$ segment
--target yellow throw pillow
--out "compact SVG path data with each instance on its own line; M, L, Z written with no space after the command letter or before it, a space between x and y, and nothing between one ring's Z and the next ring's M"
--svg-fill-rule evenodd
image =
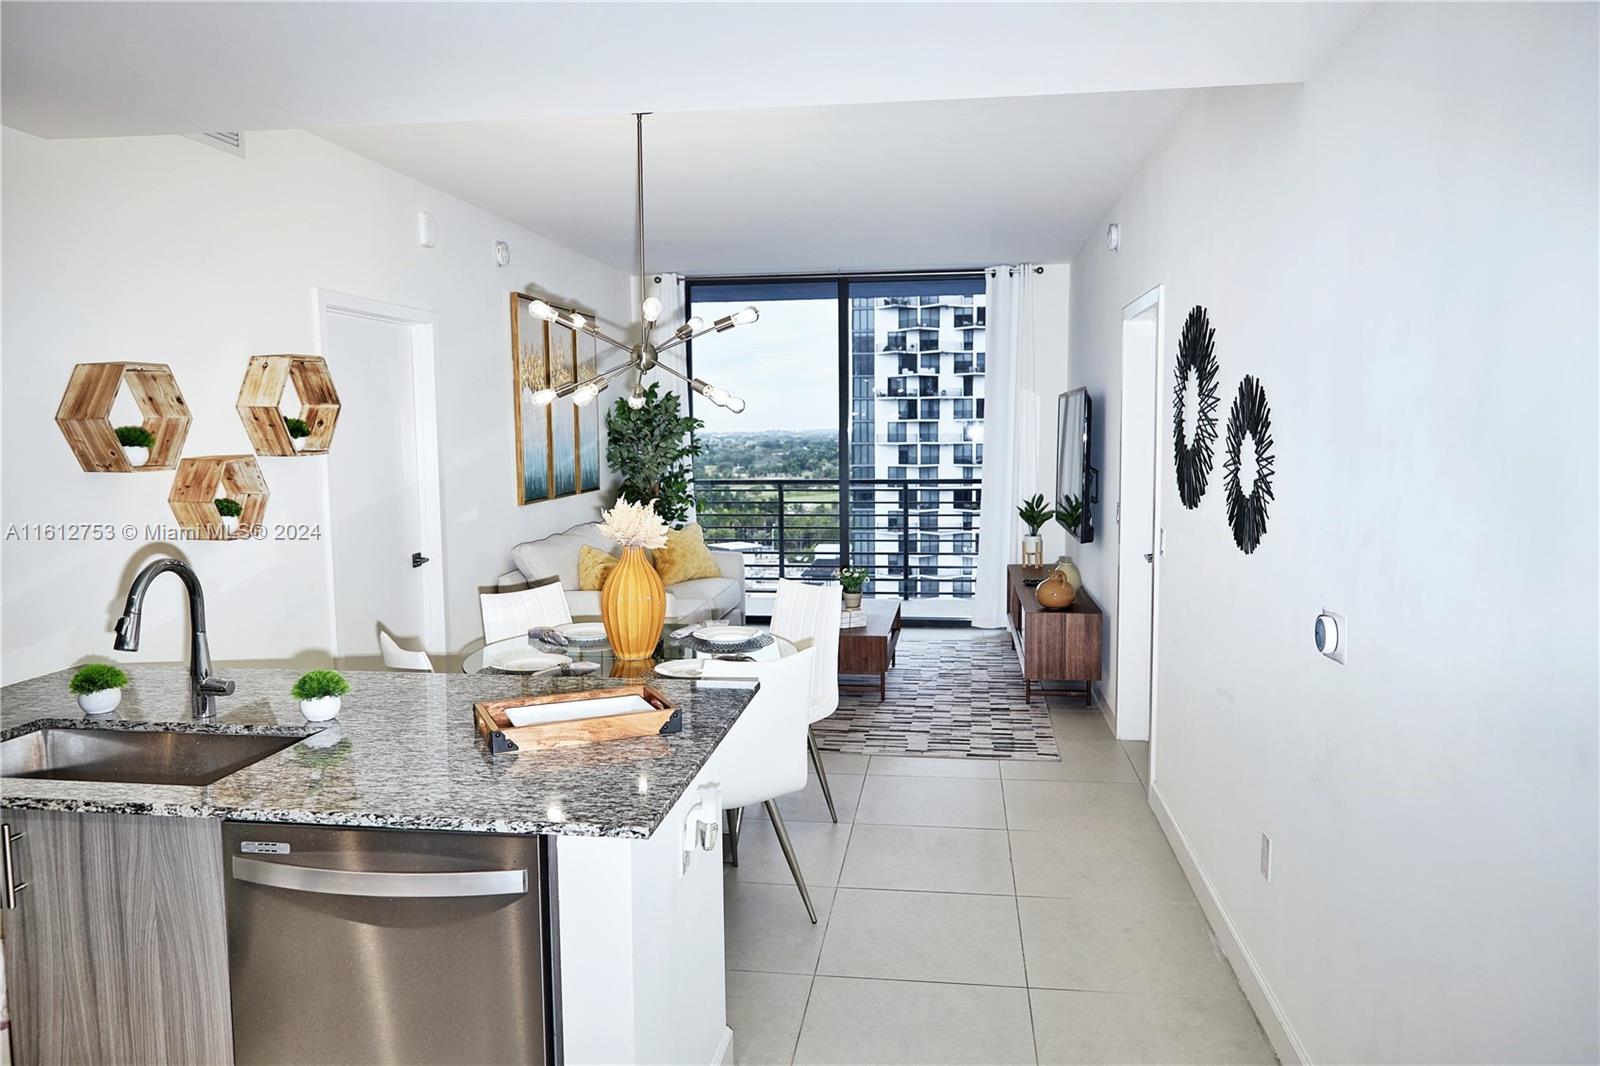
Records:
M654 566L665 585L701 578L712 578L722 576L714 558L704 542L702 529L697 523L691 523L678 530L669 530L666 545L654 551Z
M586 591L599 591L603 589L606 578L620 560L616 557L589 545L582 545L580 549L578 570L579 574L579 589Z

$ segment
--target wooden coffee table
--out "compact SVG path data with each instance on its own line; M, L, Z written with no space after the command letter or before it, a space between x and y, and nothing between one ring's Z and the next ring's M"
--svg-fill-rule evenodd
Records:
M886 696L886 674L895 664L896 651L901 629L900 601L896 599L865 599L862 605L866 625L840 629L839 674L843 676L878 675L876 687L882 703ZM841 681L841 687L856 691L870 691L874 686L870 684L847 684Z

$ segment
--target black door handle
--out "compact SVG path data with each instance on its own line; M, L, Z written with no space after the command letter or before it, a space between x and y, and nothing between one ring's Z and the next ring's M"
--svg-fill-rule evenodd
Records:
M418 568L430 561L427 557L423 556L420 552L414 552L411 561L412 568Z

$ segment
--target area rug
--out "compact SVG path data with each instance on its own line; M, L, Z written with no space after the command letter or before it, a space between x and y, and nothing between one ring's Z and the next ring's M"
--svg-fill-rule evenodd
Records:
M895 667L888 673L886 698L881 704L875 687L871 692L841 690L839 710L812 725L818 744L823 750L863 754L992 759L1057 760L1059 756L1045 700L1038 694L1031 704L1024 700L1025 685L1012 643L1005 633L992 636L900 639Z

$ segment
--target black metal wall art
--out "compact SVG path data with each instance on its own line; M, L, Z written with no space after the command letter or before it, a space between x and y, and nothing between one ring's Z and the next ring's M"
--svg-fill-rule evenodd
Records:
M1268 503L1274 499L1273 488L1274 462L1270 412L1266 393L1259 381L1247 374L1240 385L1231 408L1227 426L1225 468L1225 491L1228 519L1237 546L1246 554L1253 553L1265 533L1268 515ZM1250 494L1246 497L1241 486L1242 448L1247 436L1253 441L1255 476Z
M1214 352L1214 330L1210 327L1206 309L1196 304L1186 317L1179 344L1175 370L1173 410L1173 434L1176 476L1180 497L1186 508L1197 509L1206 489L1213 462L1213 450L1217 435L1216 411L1219 403L1216 382L1218 367ZM1197 400L1193 438L1186 443L1184 433L1186 383L1191 374L1195 376Z

